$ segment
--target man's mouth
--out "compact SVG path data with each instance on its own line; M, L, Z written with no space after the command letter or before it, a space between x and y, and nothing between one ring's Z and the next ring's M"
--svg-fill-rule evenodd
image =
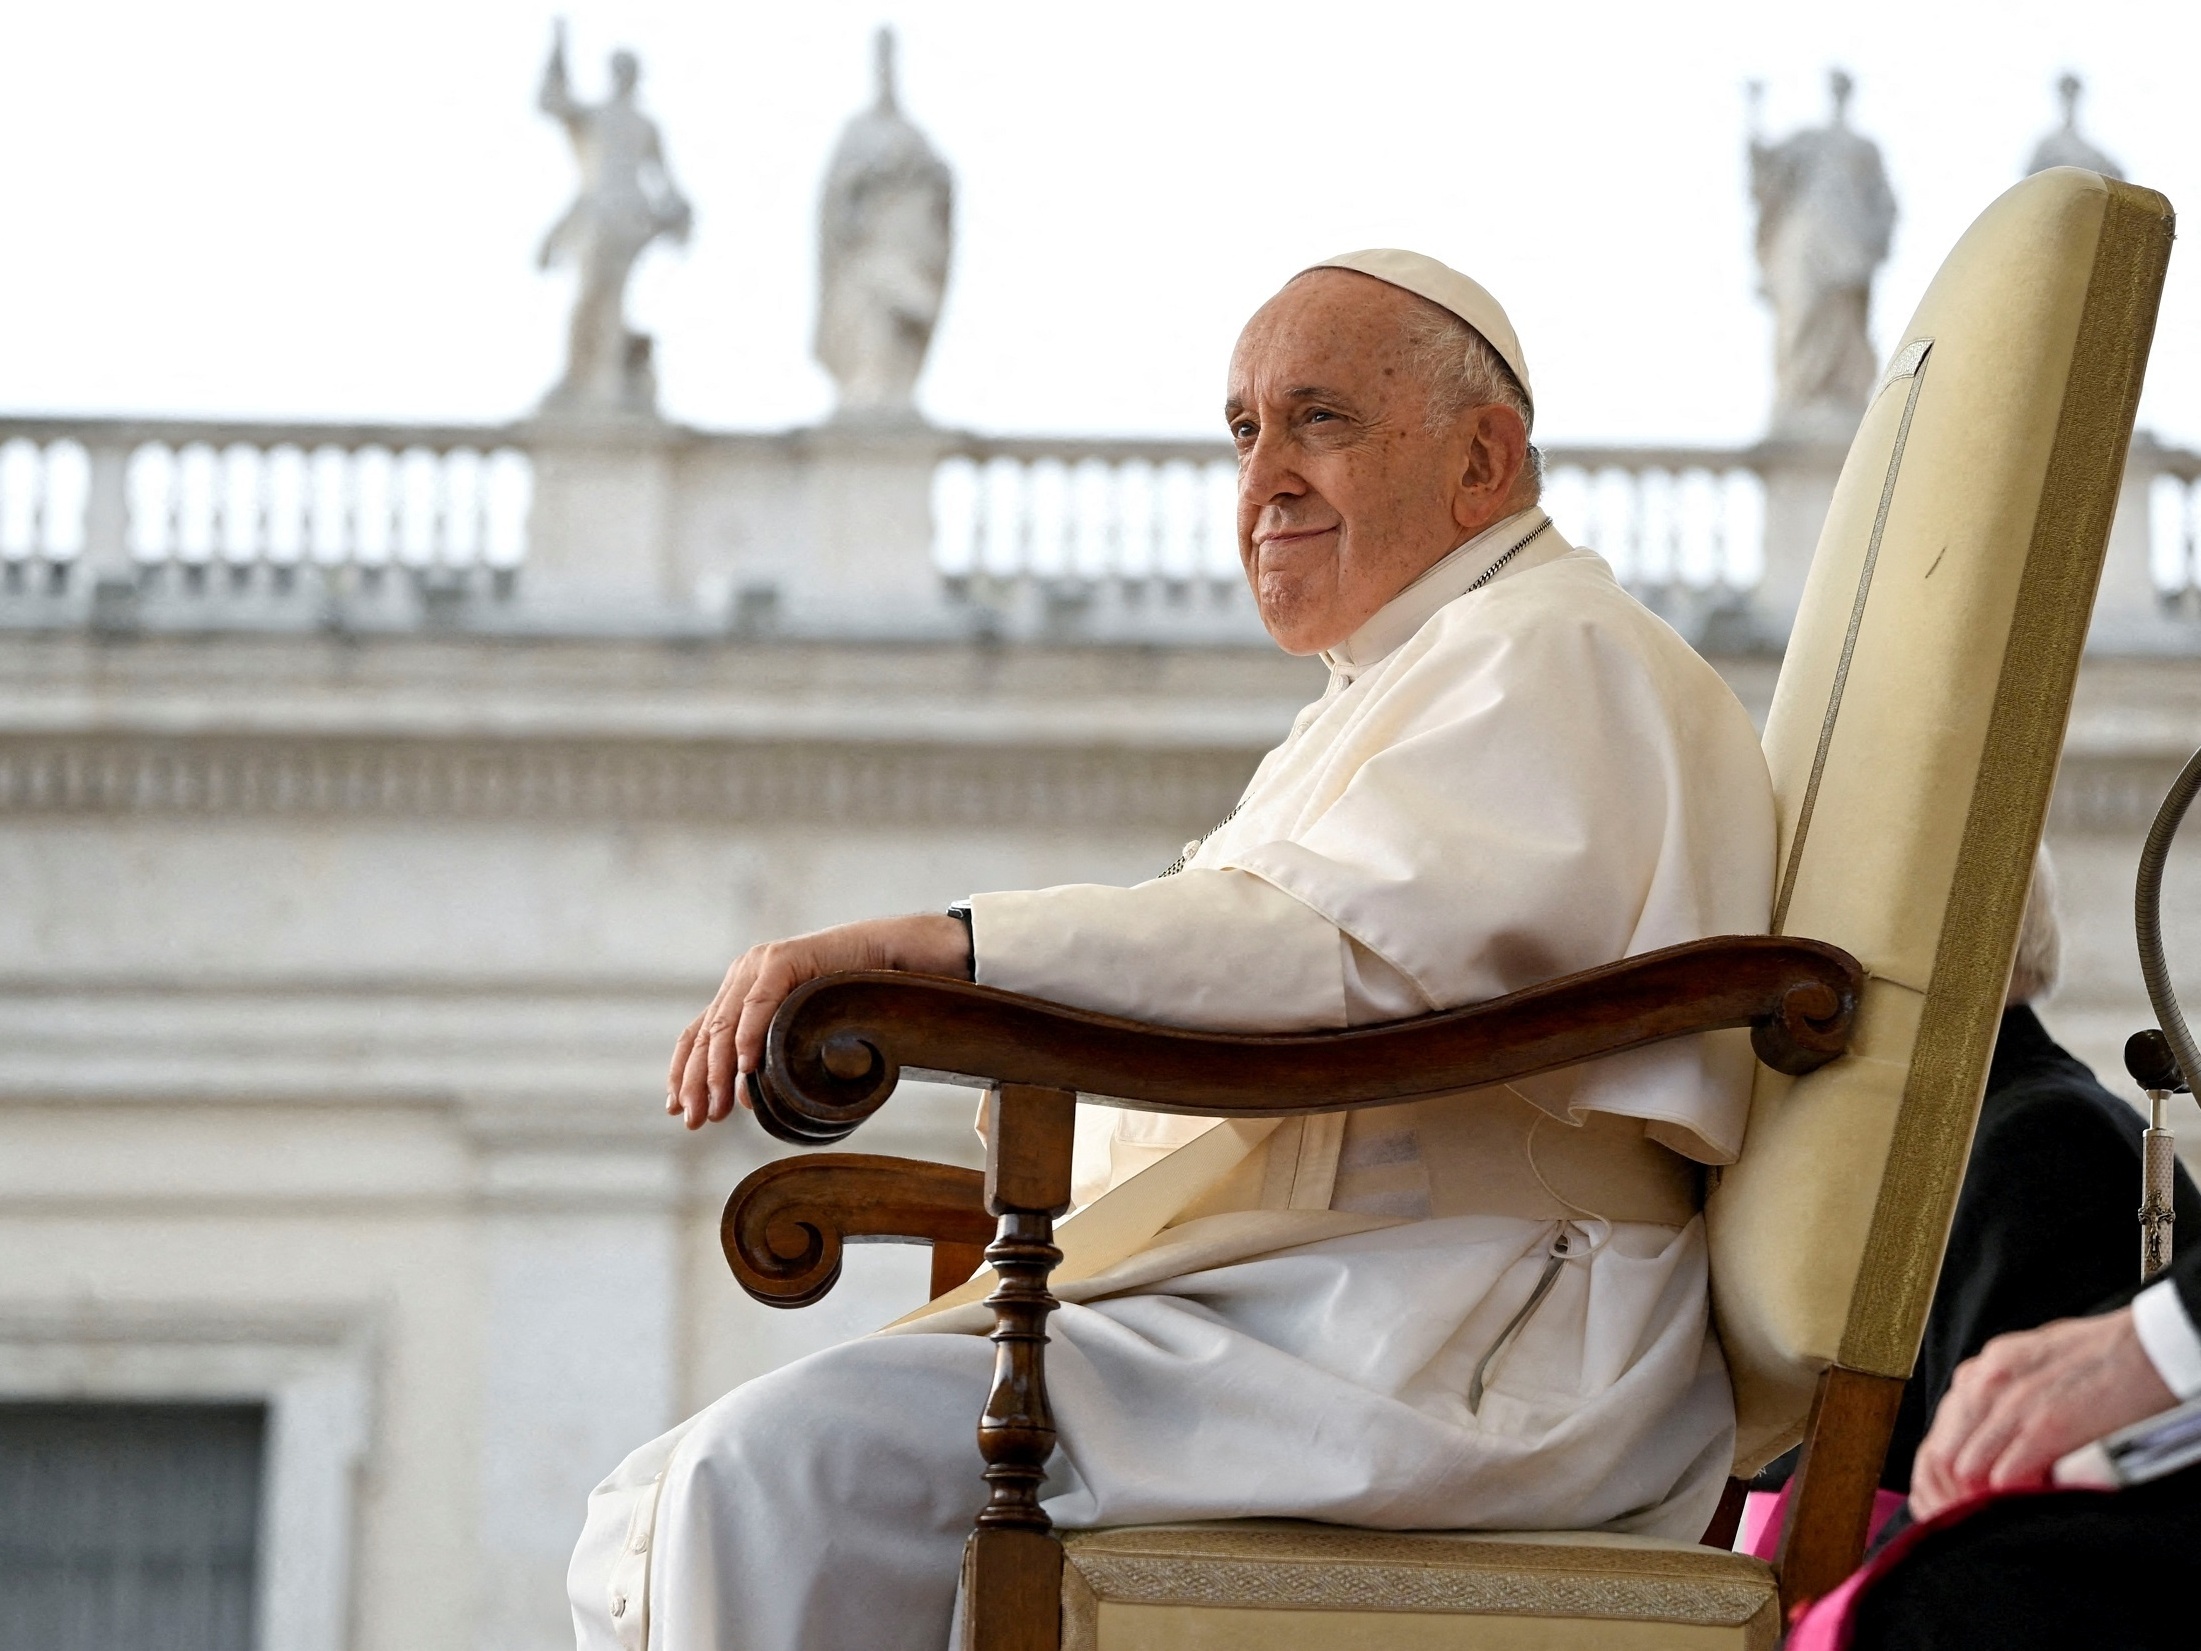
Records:
M1336 524L1326 526L1284 529L1261 536L1257 541L1261 548L1288 548L1299 542L1327 535L1337 531Z

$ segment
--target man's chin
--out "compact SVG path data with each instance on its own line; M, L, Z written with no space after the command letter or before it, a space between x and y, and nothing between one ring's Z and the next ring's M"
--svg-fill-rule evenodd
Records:
M1332 634L1336 626L1326 622L1327 616L1308 612L1310 605L1302 602L1273 600L1265 591L1257 599L1263 625L1277 645L1288 654L1305 657L1319 653L1343 638Z

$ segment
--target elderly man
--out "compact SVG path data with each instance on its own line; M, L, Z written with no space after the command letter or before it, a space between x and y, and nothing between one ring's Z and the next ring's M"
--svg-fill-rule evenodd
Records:
M1241 1032L1364 1025L1482 1000L1654 947L1764 927L1772 882L1774 814L1754 731L1720 678L1538 509L1528 372L1510 322L1484 289L1427 257L1387 250L1336 259L1295 276L1245 327L1231 361L1225 416L1240 455L1239 548L1266 627L1284 649L1325 658L1331 682L1260 766L1236 810L1159 878L1129 889L1082 886L975 896L963 912L865 922L752 948L676 1046L667 1107L693 1127L731 1115L775 1007L803 980L848 968L931 971L1148 1020ZM1574 1527L1697 1536L1730 1465L1732 1398L1709 1322L1696 1164L1729 1162L1739 1148L1751 1071L1747 1041L1734 1032L1664 1045L1519 1086L1278 1127L1084 1107L1047 1370L1059 1433L1044 1504L1060 1525L1286 1515L1381 1527ZM982 1496L972 1432L992 1360L967 1311L951 1307L754 1380L628 1459L594 1495L570 1584L582 1646L940 1648L949 1631L961 1544Z

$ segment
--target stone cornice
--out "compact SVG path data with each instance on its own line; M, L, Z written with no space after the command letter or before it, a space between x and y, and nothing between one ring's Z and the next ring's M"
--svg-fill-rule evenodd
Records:
M670 819L726 825L807 824L898 830L913 827L1194 829L1228 811L1259 756L1259 747L1167 748L563 739L510 740L108 735L0 736L0 814L232 817L323 815L552 821Z
M0 734L0 816L89 815L200 817L341 816L436 819L574 821L668 820L744 826L811 824L844 828L1053 828L1191 830L1229 810L1262 751L1258 744L1183 746L925 743L910 741L533 738L422 739L337 736L84 734ZM2057 830L2144 829L2189 751L2164 749L2067 750L2051 813Z

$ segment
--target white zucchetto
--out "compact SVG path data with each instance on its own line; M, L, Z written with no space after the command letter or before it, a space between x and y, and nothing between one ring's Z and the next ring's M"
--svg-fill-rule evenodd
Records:
M1402 249L1379 248L1341 254L1308 267L1343 269L1365 274L1424 298L1458 317L1484 338L1511 369L1533 408L1533 392L1523 350L1509 317L1494 296L1479 283L1430 256Z

